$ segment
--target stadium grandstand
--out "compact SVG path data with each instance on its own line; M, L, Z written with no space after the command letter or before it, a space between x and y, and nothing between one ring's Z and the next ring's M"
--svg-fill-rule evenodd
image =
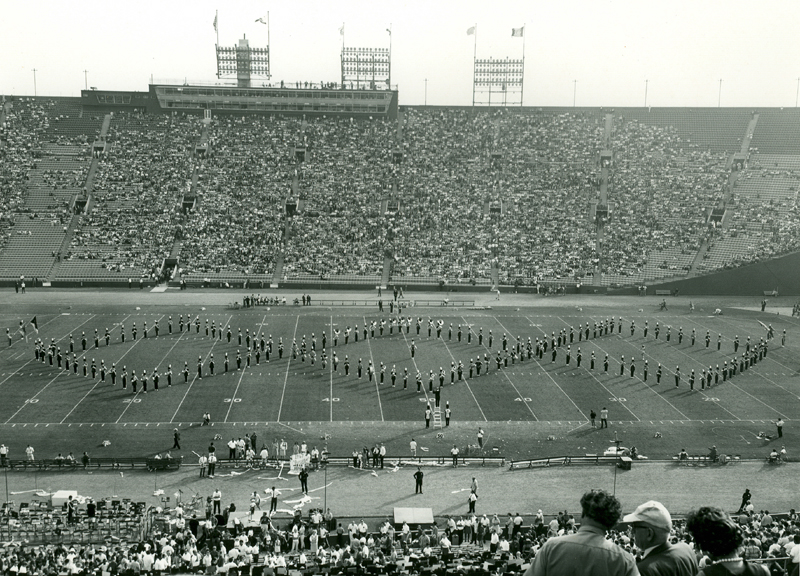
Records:
M37 285L113 284L134 281L196 285L304 286L446 285L466 290L494 286L543 291L557 288L602 291L685 280L794 253L798 248L797 187L800 154L790 134L800 118L796 110L652 108L494 108L397 106L397 91L344 90L319 86L236 89L152 85L147 93L84 90L80 98L5 97L2 111L3 209L0 273L5 284L24 276ZM388 104L362 110L347 103L362 95L385 94ZM294 99L309 98L310 105L293 105ZM269 108L278 99L287 106Z

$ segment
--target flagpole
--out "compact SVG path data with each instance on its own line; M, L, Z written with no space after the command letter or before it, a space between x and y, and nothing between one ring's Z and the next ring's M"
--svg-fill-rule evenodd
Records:
M392 44L392 26L391 22L388 30L389 34L389 54L388 77L388 87L391 92L391 66Z
M525 64L524 59L525 61L525 41L526 37L525 30L525 25L523 25L522 30L523 39L522 62L522 75L521 92L520 96L521 100L520 105L521 107L523 105L524 95L524 75L525 67L524 69Z
M474 43L473 66L473 101L472 105L474 109L475 103L475 63L477 55L477 23L475 23L474 30Z
M215 14L215 22L216 42L217 47L219 44L218 22L218 9Z

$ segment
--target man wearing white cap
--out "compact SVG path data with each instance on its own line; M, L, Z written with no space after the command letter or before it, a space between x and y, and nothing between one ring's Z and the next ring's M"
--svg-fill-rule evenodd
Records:
M630 526L634 542L641 551L642 559L636 564L641 576L694 576L698 571L698 567L695 554L689 546L683 542L672 544L668 541L672 525L670 513L659 501L648 501L639 506L634 512L623 517L622 522Z

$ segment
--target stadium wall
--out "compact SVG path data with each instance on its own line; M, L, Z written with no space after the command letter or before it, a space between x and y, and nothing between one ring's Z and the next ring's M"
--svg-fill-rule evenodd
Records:
M763 296L765 292L776 290L783 296L800 296L800 251L780 257L732 269L723 270L709 275L700 276L648 286L648 294L653 295L655 290L670 290L674 294L676 290L682 295L755 296ZM635 286L608 292L612 294L637 294L637 288Z

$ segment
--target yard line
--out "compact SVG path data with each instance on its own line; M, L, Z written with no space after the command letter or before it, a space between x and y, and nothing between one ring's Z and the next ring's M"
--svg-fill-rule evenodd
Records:
M674 346L670 348L682 354L694 362L699 363L704 370L706 368L705 364L687 354L678 348L678 346ZM742 420L742 419L734 414L719 403L716 403L719 407L732 416L737 419ZM708 396L703 389L697 390L701 396L708 398L709 396ZM625 343L635 348L635 346L623 338L622 339ZM668 369L667 369L672 375L676 374ZM648 356L656 361L653 357L648 354L645 354Z
M71 413L80 405L97 386L102 382L99 378L95 384L86 393L73 407L64 417L59 423L63 424ZM144 338L138 340L115 361L120 362L138 343L144 340ZM123 322L127 320L131 316L129 315ZM123 411L123 415L126 410L127 410L127 406ZM157 320L157 321L162 319L163 315Z
M758 375L775 386L794 396L797 395L793 392L762 374ZM774 362L785 369L794 373L795 369L785 365L768 355L766 359ZM693 320L689 320L708 330L710 327ZM723 337L723 340L727 340L732 342L732 340L726 337ZM776 350L774 348L771 353L774 354ZM727 357L724 353L720 352L725 356Z
M424 381L421 387L426 399L426 404L430 404L430 399L424 385ZM403 332L401 326L401 335L402 333L407 349L408 347L408 341L405 332ZM419 372L419 369L417 364L415 358L412 357L411 359L416 371ZM414 375L415 381L416 384L416 375Z
M380 392L378 381L378 377L379 377L376 365L375 365L371 347L371 338L367 339L370 356L370 361L372 365L375 372L375 382L376 390L379 406L381 417L381 421L384 421ZM362 316L365 325L366 327L366 317Z
M646 388L652 392L658 397L664 401L686 420L691 420L671 402L667 398L660 394L654 389L648 385L645 385ZM605 354L608 352L598 344L594 343L594 340L586 340L586 342L592 342L594 346L600 350ZM652 359L656 362L656 359L647 353L646 355ZM592 374L592 377L599 382L599 379ZM557 318L566 324L567 324L562 318L558 317ZM641 381L641 379L637 377L636 379ZM669 370L667 367L667 373Z
M618 396L614 393L597 378L591 371L587 371L592 378L605 390L610 394L612 398L616 399ZM641 421L624 403L620 403L637 421ZM546 332L539 327L539 330L543 335L546 340L547 337ZM545 368L539 363L540 366L546 374L552 378ZM560 317L556 316L557 319L566 324L566 322ZM599 345L595 344L598 349L603 350ZM526 316L526 318L533 323L530 318ZM585 414L581 410L581 412L585 418Z
M240 377L237 384L236 388L231 398L231 402L229 403L229 407L225 417L224 422L227 422L230 412L235 402L236 396L247 368L246 364L245 366L241 371ZM263 324L267 316L265 314L261 321L262 325ZM248 354L250 351L248 348Z
M66 374L69 375L69 373L65 370L58 373L43 387L33 396L27 400L33 400L34 399L45 390L56 380L62 375ZM26 401L19 409L6 420L6 424L10 422L15 416L21 412L24 407L30 404L30 402ZM20 368L3 381L4 382L14 374L22 368ZM79 357L83 357L88 351L84 351ZM66 337L66 335L57 341L59 342ZM25 366L31 362L30 360ZM82 326L85 322L84 323L78 326ZM87 322L92 319L90 318ZM93 314L92 318L95 316Z
M12 372L5 378L0 382L0 387L3 384L34 361L35 360L30 360L24 364L16 370ZM94 316L94 315L79 325L78 324L78 328L82 326L91 320ZM60 342L66 338L69 334L65 334L65 335L59 338L56 342ZM61 316L57 316L42 325L43 326Z
M537 361L536 365L540 367L545 375L555 384L564 395L573 405L578 411L588 422L588 418L584 412L580 409L574 401L563 389L546 369ZM498 323L507 333L512 335L512 338L514 338L512 333L501 322L495 318ZM532 324L534 324L532 320L526 316L524 317ZM538 329L546 336L545 332L539 328Z
M287 362L287 366L286 371L278 414L276 421L280 424L280 418L282 411L286 388L288 380L289 371L291 363L291 357L289 357ZM300 315L298 314L296 318L296 322L293 335L293 344L296 340L296 336L299 320ZM332 398L329 400L332 402Z
M516 386L510 378L507 373L503 372L503 374L506 378L512 387L517 393L519 398L524 398L524 395L520 392ZM523 401L523 403L537 422L539 420L534 412L527 402ZM492 318L505 329L505 328L496 317ZM487 345L482 345L487 351L491 352ZM465 317L461 316L463 321L468 324ZM493 358L489 357L489 362L491 362ZM488 372L488 362L487 364L487 374ZM470 328L471 331L471 325Z
M485 421L489 421L488 420L470 386L467 378L464 378L464 382L466 386L473 398L481 414ZM455 362L455 357L442 337L442 342L453 360ZM461 320L464 320L463 316Z
M170 418L170 423L173 423L181 407L188 395L193 385L197 379L197 375L195 374L177 408L171 419ZM216 344L220 340L214 339L214 342L208 352L204 360L204 364L206 363ZM221 326L221 329L228 325L233 315L229 315L227 320L224 326ZM115 422L119 423L119 419ZM120 420L122 416L121 414Z
M330 414L330 421L333 422L333 366L332 357L331 355L330 370L330 390L329 394ZM330 342L333 343L333 314L330 317ZM333 356L333 350L332 353Z

